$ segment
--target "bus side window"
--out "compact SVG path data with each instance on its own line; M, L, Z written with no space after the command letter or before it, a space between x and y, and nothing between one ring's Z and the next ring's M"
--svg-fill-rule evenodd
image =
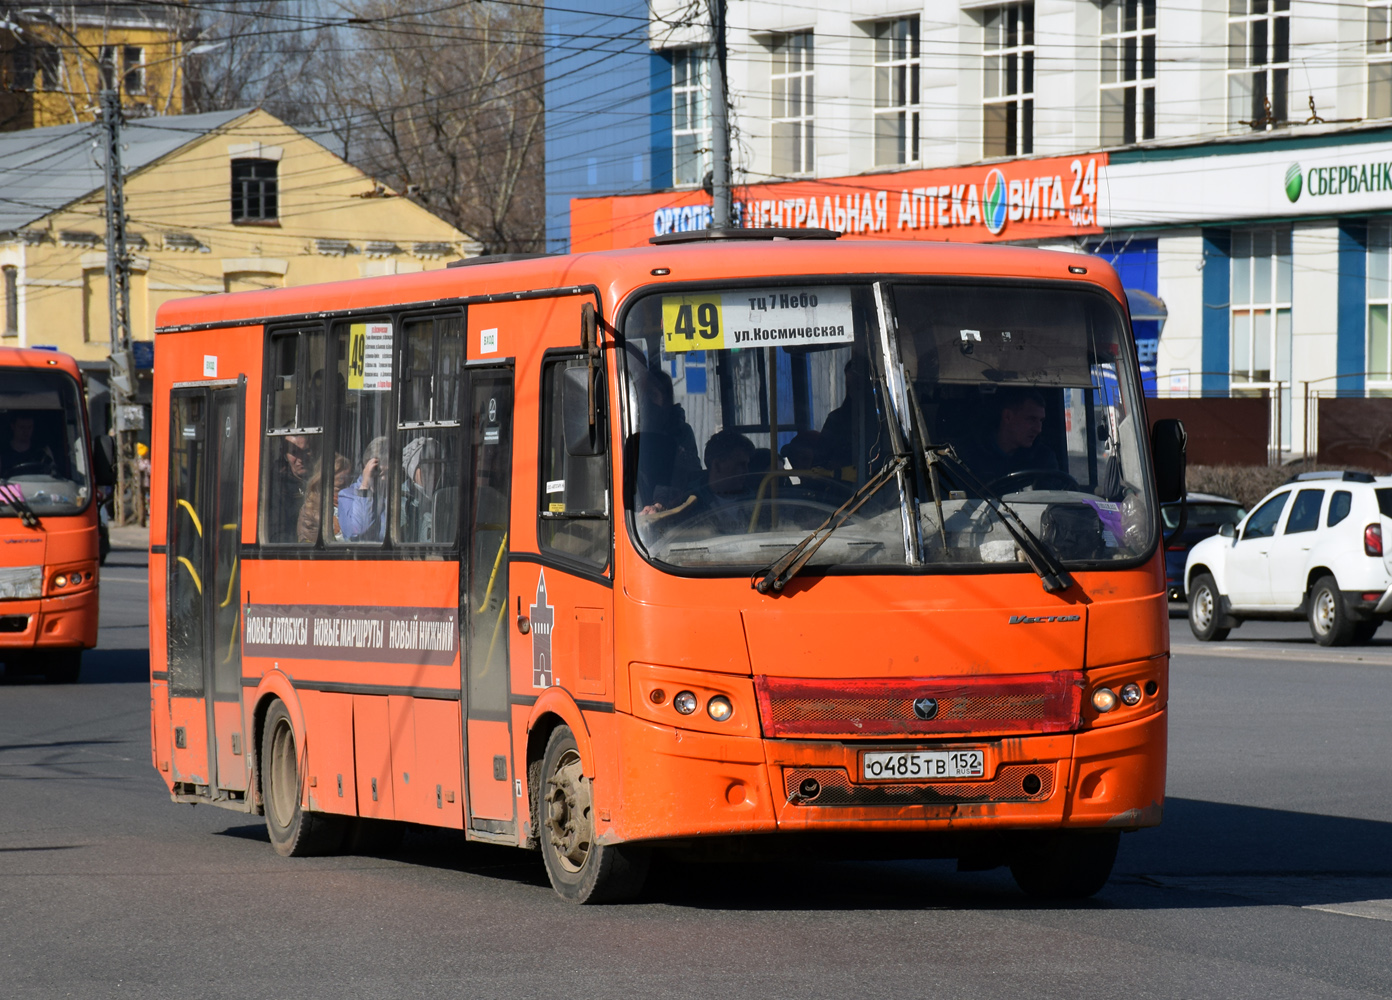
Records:
M363 318L335 324L333 329L334 389L335 404L332 408L333 482L321 484L316 492L326 494L323 534L326 544L346 543L380 547L384 540L393 504L392 483L400 461L393 449L389 406L394 377L393 324L389 318Z
M311 484L318 471L322 451L325 357L324 331L317 327L273 332L270 339L270 367L262 467L261 502L259 536L262 542L280 544L302 542L313 543L317 537L317 521L313 537L306 537L303 515L310 500Z
M568 454L564 434L561 372L568 368L584 368L589 363L582 356L549 361L543 372L543 400L538 537L541 548L557 555L601 569L609 564L612 529L608 455L578 456ZM605 396L601 391L597 396L595 410L598 440L608 443ZM595 377L600 386L604 384L602 371L596 370Z
M404 319L400 373L398 434L401 452L394 539L398 544L453 545L458 531L462 474L460 413L464 351L464 317L452 315Z

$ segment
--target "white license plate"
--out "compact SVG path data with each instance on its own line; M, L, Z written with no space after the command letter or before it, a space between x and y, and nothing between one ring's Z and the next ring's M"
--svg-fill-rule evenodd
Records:
M958 750L927 752L866 752L862 760L863 780L926 781L984 776L984 755L982 750Z

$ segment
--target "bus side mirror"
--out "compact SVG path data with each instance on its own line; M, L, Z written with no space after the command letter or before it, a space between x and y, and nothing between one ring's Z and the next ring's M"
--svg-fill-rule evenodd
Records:
M113 450L114 443L108 435L102 435L92 439L93 483L99 487L114 487L117 483L117 477L113 457L109 450Z
M561 368L562 415L566 451L568 455L578 457L592 457L603 453L603 443L600 432L600 422L592 418L592 384L589 367L576 367Z
M1151 431L1151 443L1157 489L1161 503L1171 503L1180 501L1185 497L1187 435L1181 421L1174 419L1162 419L1156 421Z

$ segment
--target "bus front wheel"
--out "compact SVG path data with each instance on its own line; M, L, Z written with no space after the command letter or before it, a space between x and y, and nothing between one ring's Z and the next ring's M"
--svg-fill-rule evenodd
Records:
M642 890L649 867L649 850L635 845L600 845L594 838L592 782L584 775L577 743L569 727L561 725L551 733L542 762L542 784L534 792L540 797L537 810L540 845L548 876L555 891L568 901L579 903L623 902L635 898Z
M1117 831L1059 831L1039 836L1024 847L1011 863L1010 869L1018 886L1030 897L1060 899L1081 899L1093 896L1107 883L1113 867L1120 837Z
M265 716L259 761L261 788L266 824L272 845L278 854L288 857L330 854L339 850L348 831L345 817L303 810L302 791L295 733L288 711L283 702L275 700Z

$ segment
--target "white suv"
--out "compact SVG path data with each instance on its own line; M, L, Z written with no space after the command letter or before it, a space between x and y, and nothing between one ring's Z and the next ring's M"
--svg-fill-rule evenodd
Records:
M1200 641L1222 640L1246 619L1308 620L1316 642L1328 646L1368 641L1392 609L1392 550L1385 557L1383 537L1392 538L1392 478L1351 472L1301 474L1266 496L1237 527L1224 526L1219 534L1195 544L1187 557L1185 572L1191 630Z

